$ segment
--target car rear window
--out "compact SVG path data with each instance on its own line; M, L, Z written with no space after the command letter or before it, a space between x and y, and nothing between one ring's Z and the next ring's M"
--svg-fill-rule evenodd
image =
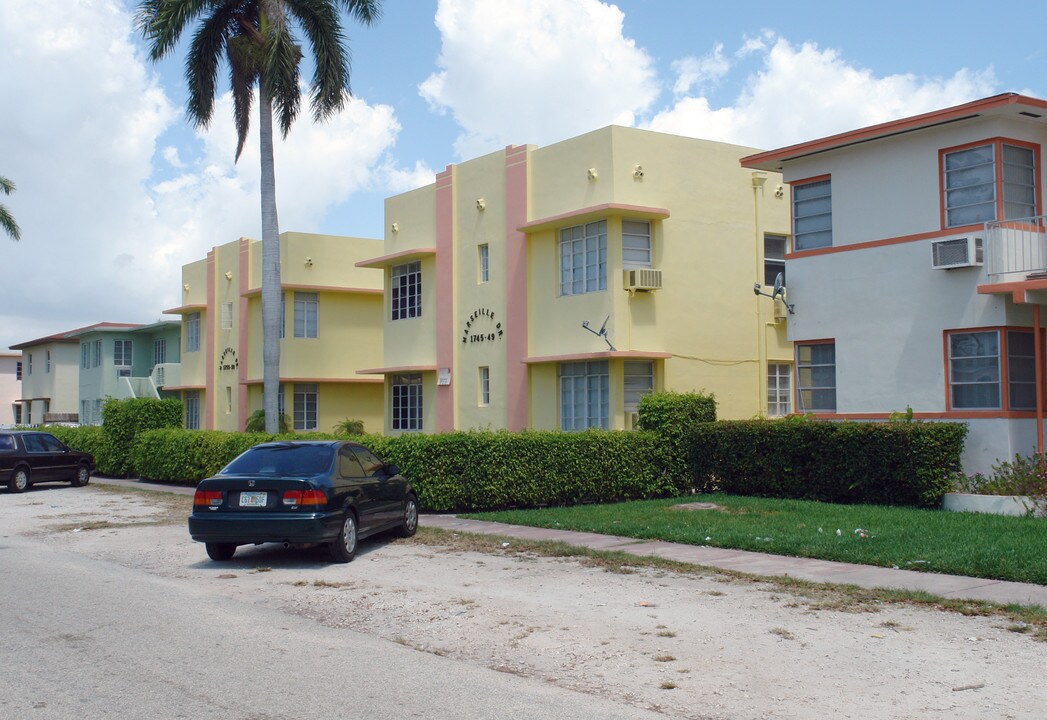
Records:
M334 447L321 445L276 445L252 448L241 455L224 468L221 475L236 475L255 474L289 476L303 476L314 475L328 471L334 458Z

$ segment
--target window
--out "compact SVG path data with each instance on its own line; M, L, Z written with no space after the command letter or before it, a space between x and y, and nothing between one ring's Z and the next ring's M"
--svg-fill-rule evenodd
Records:
M49 373L51 369L51 350L45 350L45 373Z
M81 344L81 369L88 369L90 366L90 347L89 343L83 342Z
M280 319L279 338L282 339L285 337L286 316L286 294L281 294Z
M132 341L128 340L114 340L114 365L118 367L130 367L132 364Z
M187 314L185 321L185 352L198 352L200 349L200 323L201 317L199 312Z
M560 230L560 295L572 295L606 290L607 237L606 232L606 221L599 221Z
M318 306L318 293L294 292L294 338L317 338Z
M357 478L366 477L360 462L357 457L352 448L345 446L340 449L338 458L339 466L339 473L342 477L353 478Z
M831 179L825 179L792 186L794 250L799 251L832 246Z
M286 414L284 386L281 382L278 387L278 422L284 418Z
M99 425L103 424L102 403L102 399L95 399L93 402L93 414L92 416L94 424L98 424Z
M154 339L153 346L153 366L155 366L166 363L166 339L164 338Z
M482 244L478 246L478 256L479 278L479 283L485 283L489 281L489 244Z
M364 473L368 476L372 475L377 471L385 466L378 458L365 448L361 447L354 448L356 456L363 467Z
M318 388L317 384L295 384L293 394L293 430L317 430Z
M623 255L623 266L628 267L643 267L648 268L652 267L651 223L645 221L623 220L622 225Z
M185 428L192 430L199 429L199 417L200 391L192 390L194 391L186 391L184 396L185 414Z
M638 411L640 398L645 395L652 393L654 389L654 366L653 362L633 361L625 361L624 366L624 410L627 415Z
M231 386L225 386L226 404L226 414L232 414L232 390Z
M92 356L91 367L96 368L100 366L102 361L102 339L98 339L92 342Z
M18 425L22 424L22 407L21 403L16 403L13 405L14 415L14 424Z
M422 429L422 374L417 374L393 375L391 386L392 397L391 408L391 425L393 430L400 430L413 431Z
M87 400L80 400L80 413L78 418L78 422L82 424L90 424L90 420L88 414L89 408L89 404Z
M421 317L421 262L413 262L402 265L396 266L391 269L391 300L392 320Z
M22 380L22 361L16 361L16 380Z
M798 343L796 347L797 369L797 388L798 412L836 412L836 372L835 342L828 343L806 344Z
M948 360L950 409L967 409L998 410L1004 408L1002 388L1007 387L1007 410L1034 410L1036 405L1035 358L1033 332L1018 330L1005 331L1002 348L1000 330L948 333ZM1001 366L1001 357L1006 357L1006 362Z
M785 282L785 255L787 251L788 241L787 236L774 234L764 234L764 285L773 286L777 276L781 273L783 286Z
M768 382L767 413L769 417L782 417L789 414L791 393L790 389L791 369L790 365L781 363L769 363L768 368Z
M233 326L233 302L227 302L222 304L221 309L221 328L224 330L231 330Z
M944 193L943 202L946 228L1002 219L1021 219L1036 216L1036 152L1031 148L996 141L965 149L942 153L942 166ZM996 166L998 156L1003 161L998 176ZM1002 182L1002 188L997 187L998 177Z
M485 366L479 368L479 406L488 406L490 403L490 368Z
M594 362L564 363L560 365L560 382L561 430L583 430L591 427L608 429L609 388L608 365L607 361Z
M28 353L28 374L30 375L32 374L33 366L33 357L32 353Z

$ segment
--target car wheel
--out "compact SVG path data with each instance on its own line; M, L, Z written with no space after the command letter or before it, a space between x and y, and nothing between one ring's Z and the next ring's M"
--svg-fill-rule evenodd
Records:
M205 543L207 553L210 558L215 561L227 561L232 558L236 550L236 544L232 543Z
M404 513L402 522L397 531L398 535L403 538L408 538L416 534L418 523L418 508L417 499L412 495L408 495L404 504Z
M25 468L17 468L12 474L8 482L8 488L10 492L20 493L26 490L30 484L30 477L29 470Z
M357 519L351 510L346 512L342 527L337 538L330 545L330 556L332 561L336 563L347 563L353 560L357 551L358 536Z
M78 469L75 477L71 483L73 487L81 487L87 485L90 479L90 471L89 467L85 465L81 465Z

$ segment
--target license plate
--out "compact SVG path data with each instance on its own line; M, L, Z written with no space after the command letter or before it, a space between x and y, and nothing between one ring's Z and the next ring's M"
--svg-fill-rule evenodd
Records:
M267 492L241 492L239 505L242 507L266 507L267 496Z

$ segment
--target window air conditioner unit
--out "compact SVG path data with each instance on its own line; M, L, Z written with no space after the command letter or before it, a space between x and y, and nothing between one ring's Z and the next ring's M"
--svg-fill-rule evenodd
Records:
M630 269L624 271L624 288L630 292L639 291L652 291L662 288L662 271L654 269Z
M983 252L983 239L979 237L969 236L948 240L937 241L932 243L932 269L947 269L965 267L980 266L984 265Z

